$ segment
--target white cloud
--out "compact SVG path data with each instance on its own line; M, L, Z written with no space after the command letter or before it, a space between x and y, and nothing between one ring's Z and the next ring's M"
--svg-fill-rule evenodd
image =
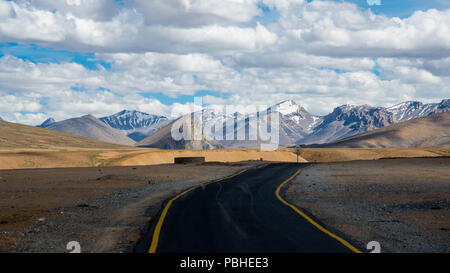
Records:
M246 21L251 20L253 15L242 16L241 12L233 10L242 6L254 6L254 1L244 1L229 11L218 8L212 9L210 12L224 15L237 16L235 24L224 25L213 23L196 27L189 27L185 22L179 25L165 24L145 24L145 10L138 10L133 6L115 11L113 16L106 20L99 20L94 16L89 16L89 12L83 12L83 17L63 9L50 10L51 5L45 3L54 1L31 2L23 1L17 3L0 0L0 42L33 42L44 45L50 45L61 49L102 52L136 52L151 51L184 53L193 51L212 52L243 49L252 50L271 44L276 40L276 36L263 26L258 24L244 27L238 25L240 19ZM206 11L213 6L207 1L194 1L193 6ZM165 5L163 1L145 1L146 5ZM181 9L186 13L190 13L192 9ZM83 1L83 6L89 6L87 2ZM188 18L198 18L195 14ZM164 13L160 13L164 18Z
M118 11L119 7L115 1L107 0L20 0L16 2L26 5L31 5L37 8L46 10L55 11L62 14L66 15L71 14L81 18L90 18L96 20L108 20L112 18L115 14Z
M0 0L0 42L32 43L49 48L93 52L96 58L111 63L111 71L101 67L97 70L90 70L79 64L70 62L52 63L34 63L7 55L0 59L0 116L10 120L33 123L45 116L61 119L89 113L100 116L116 112L125 108L160 114L169 114L174 106L181 114L188 110L190 104L167 106L142 94L161 93L172 98L182 95L193 95L198 90L209 90L226 96L207 96L204 101L214 104L228 103L237 105L272 104L285 99L294 99L316 114L324 114L343 103L385 105L411 99L428 101L450 97L450 10L439 10L418 11L408 18L401 19L378 15L345 2L290 0L262 0L268 7L279 11L280 17L277 22L265 25L255 22L252 17L263 14L258 6L259 0L232 0L220 1L198 0L173 0L161 1L125 0L123 6L104 0L33 0L8 1ZM82 91L73 90L74 85Z
M251 18L262 13L256 0L234 0L220 1L198 0L145 1L137 0L125 1L125 7L120 7L110 1L79 0L74 2L43 0L30 2L24 0L16 2L0 0L0 40L4 41L33 42L71 50L88 50L98 52L135 52L204 53L216 55L231 51L277 52L294 51L326 56L371 57L413 56L438 58L450 56L450 10L440 11L436 10L418 11L408 18L391 18L361 9L354 4L324 1L264 1L269 7L276 8L280 14L279 21L266 27L253 22Z
M415 12L411 17L403 19L395 18L389 18L383 15L376 15L368 11L362 11L356 5L341 3L315 1L306 5L299 16L301 20L292 25L289 33L292 44L298 43L310 53L332 56L419 56L433 57L449 56L450 50L450 10L443 11L433 10Z
M6 94L0 91L0 115L5 120L33 125L37 125L41 123L50 116L58 120L62 120L87 114L91 114L100 117L118 112L124 109L134 109L151 113L166 115L170 114L171 108L154 99L148 98L133 94L125 95L118 95L108 91L99 91L90 90L83 92L79 92L71 90L63 90L52 93L52 96L45 97L41 97L47 105L45 108L38 100L32 97L28 93Z
M214 24L226 24L244 22L248 22L255 16L261 13L257 6L259 0L223 0L219 1L203 0L172 0L158 1L136 0L125 1L128 5L137 9L142 13L147 25L158 25L184 27L196 27Z

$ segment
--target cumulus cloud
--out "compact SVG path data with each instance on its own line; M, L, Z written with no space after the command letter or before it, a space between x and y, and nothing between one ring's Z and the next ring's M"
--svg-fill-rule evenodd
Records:
M119 10L119 6L116 1L106 0L19 0L17 2L23 5L31 5L39 9L54 11L66 15L71 14L78 17L83 18L88 18L100 21L110 20Z
M68 89L62 89L53 93L52 96L42 96L40 93L39 98L34 98L27 93L8 94L0 91L0 113L3 119L10 121L23 123L33 125L37 125L41 123L50 116L58 120L62 120L87 114L92 114L99 117L116 113L124 109L133 109L156 114L169 115L171 111L171 107L162 104L157 100L150 98L145 98L136 94L122 95L115 94L109 91L88 90L81 92ZM41 105L44 101L46 106Z
M115 11L113 16L106 16L108 20L98 20L96 16L89 16L92 12L96 14L104 9L100 8L92 10L88 0L78 2L80 4L46 4L47 2L56 3L52 1L43 1L35 3L26 1L14 2L0 0L0 42L32 42L43 45L51 45L56 48L79 51L110 52L143 52L148 51L184 53L193 51L212 52L243 49L253 50L272 43L276 40L276 35L259 24L243 27L236 24L240 20L249 20L254 16L248 15L243 17L234 8L230 11L218 8L212 9L211 12L224 15L237 16L234 24L208 24L190 28L186 22L179 25L167 24L146 24L147 9L136 9L141 5L169 5L164 1L136 1L137 7L132 6ZM212 6L209 1L193 1L192 6L205 12ZM256 3L250 1L243 1L243 6L250 6ZM79 13L71 12L73 6L80 7ZM54 6L69 7L66 9L48 9ZM107 3L104 1L92 7L101 7ZM191 9L182 9L183 13L190 14ZM165 19L165 12L156 10ZM194 14L187 17L193 19L198 17ZM80 9L85 6L90 8ZM178 2L173 1L172 5Z
M377 15L368 10L363 10L354 4L324 1L263 1L267 6L279 10L280 16L279 21L266 27L251 20L262 13L257 0L229 0L225 1L185 0L155 1L134 0L124 1L124 8L117 5L115 1L74 0L58 1L46 0L30 1L22 0L17 2L0 0L0 32L2 41L34 42L71 50L88 50L98 52L141 52L198 53L202 52L216 55L228 50L266 51L295 51L326 56L370 57L415 56L435 58L450 56L450 10L438 10L418 11L408 18L403 19Z
M125 1L128 5L137 9L143 14L146 24L151 25L176 26L184 28L187 27L196 27L214 24L221 24L226 25L231 23L248 22L255 16L262 14L257 5L260 0L242 0L238 1L234 0L213 1L209 0L172 0L158 1L136 0Z
M278 34L283 33L286 47L301 47L306 51L313 54L331 56L366 56L370 57L411 56L441 57L450 55L450 10L440 11L436 10L418 11L408 18L402 19L396 17L392 18L382 15L375 15L369 10L363 10L353 4L322 1L314 1L308 4L304 4L298 11L297 16L281 16L279 24L275 25L272 30Z

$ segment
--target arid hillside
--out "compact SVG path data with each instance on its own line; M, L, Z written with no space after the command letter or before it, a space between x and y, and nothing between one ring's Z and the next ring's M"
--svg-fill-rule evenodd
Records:
M65 133L24 125L2 121L0 121L0 150L21 149L42 149L81 148L112 149L117 149L130 148L125 146L99 141L93 139Z

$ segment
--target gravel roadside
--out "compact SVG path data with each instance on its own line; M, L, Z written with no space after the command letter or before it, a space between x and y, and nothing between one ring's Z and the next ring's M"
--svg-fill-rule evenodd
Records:
M382 252L432 253L441 252L450 253L450 168L450 158L437 158L435 159L395 159L372 161L362 161L339 163L328 163L316 164L305 170L289 185L285 194L287 200L299 207L305 209L324 223L345 234L363 246L372 241L377 241L381 244Z

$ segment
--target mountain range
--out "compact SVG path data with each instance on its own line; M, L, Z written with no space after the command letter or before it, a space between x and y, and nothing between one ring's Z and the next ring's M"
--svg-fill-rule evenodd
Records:
M113 128L91 115L86 115L78 118L74 118L54 123L45 128L48 129L53 130L70 134L77 135L90 138L97 140L118 144L127 145L131 146L135 144L135 141L128 137L119 130Z
M450 112L444 112L430 115L420 118L412 119L389 126L367 132L343 139L332 143L315 146L320 147L336 148L340 147L359 148L413 148L436 147L450 146Z
M157 115L149 114L142 112L134 110L135 111L124 110L120 112L109 116L100 118L100 122L101 121L113 128L120 130L125 131L126 135L130 138L137 142L141 141L148 136L154 133L162 127L170 122L167 117Z
M412 119L426 116L437 113L447 112L450 107L450 99L446 99L439 103L433 103L425 104L421 102L415 101L410 101L398 104L393 106L386 109L395 115L397 122L406 121Z
M334 109L333 112L321 118L321 120L317 125L312 128L311 133L304 138L297 141L297 144L326 143L334 141L357 134L366 132L375 129L384 127L395 123L396 121L394 114L390 112L385 108L379 107L374 107L367 105L358 106L344 105Z
M201 110L203 124L213 125L214 129L210 135L205 135L201 141L176 143L170 137L170 129L174 121L163 116L149 114L137 111L124 110L118 113L98 119L90 115L64 121L56 122L50 118L43 123L39 127L75 134L113 143L168 149L188 149L195 148L210 149L223 147L238 148L247 148L256 147L260 144L259 140L253 141L249 140L249 133L255 130L255 124L250 122L250 118L261 117L270 118L274 114L278 114L280 119L279 138L280 146L288 146L306 144L318 144L331 143L360 134L402 122L448 111L450 107L450 99L445 99L438 103L425 104L417 101L409 101L388 108L365 105L344 105L337 107L330 113L324 116L311 115L305 108L290 100L283 101L269 108L270 112L264 111L250 114L246 116L239 113L227 115L212 109L205 109ZM239 130L245 131L246 140L228 140L227 136L224 137L225 127L221 128L217 127L228 120L234 125L232 131L227 133L235 135ZM234 124L235 120L242 121ZM199 125L193 123L194 127ZM217 137L222 136L223 140Z

